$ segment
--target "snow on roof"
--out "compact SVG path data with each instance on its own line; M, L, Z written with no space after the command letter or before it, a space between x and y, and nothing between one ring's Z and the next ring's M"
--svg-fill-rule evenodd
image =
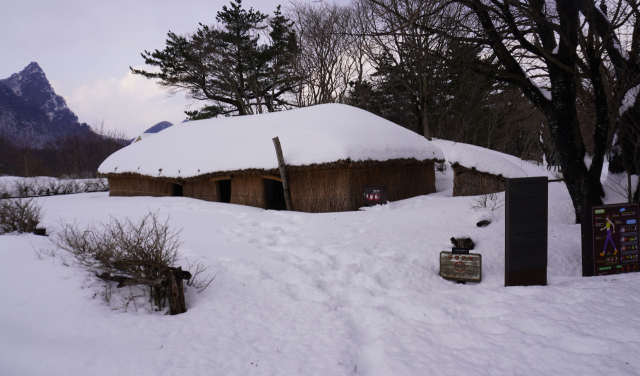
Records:
M433 141L446 152L446 160L452 164L457 163L468 168L474 168L479 171L486 172L495 175L501 175L506 178L512 178L527 177L528 175L524 170L500 155L504 154L492 150L464 143L457 143L441 140Z
M305 108L265 114L203 120L177 124L141 142L134 143L109 156L97 170L101 173L136 173L152 176L175 177L187 177L222 171L231 171L249 169L271 169L279 167L272 139L277 136L280 140L286 165L296 166L333 162L346 159L383 161L402 158L414 158L418 160L444 160L444 154L436 145L417 134L364 110L341 104L325 104Z

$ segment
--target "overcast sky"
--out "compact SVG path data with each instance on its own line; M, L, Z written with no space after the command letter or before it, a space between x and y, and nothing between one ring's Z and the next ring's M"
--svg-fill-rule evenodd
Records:
M140 52L164 48L168 30L180 34L195 31L199 23L214 24L216 14L229 0L111 0L107 1L81 0L0 0L0 79L20 71L33 60L40 65L57 93L65 98L70 109L78 116L80 121L92 125L103 120L108 128L122 130L131 138L160 121L181 122L185 117L183 112L190 101L180 94L170 97L152 82L141 76L134 76L129 73L129 66L140 67L145 65ZM272 14L278 4L289 7L289 0L243 0L243 6Z

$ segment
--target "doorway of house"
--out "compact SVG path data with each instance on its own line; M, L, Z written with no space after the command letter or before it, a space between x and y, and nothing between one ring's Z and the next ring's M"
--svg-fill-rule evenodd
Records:
M177 184L172 184L172 196L177 197L182 197L183 195L183 185Z
M230 178L225 180L219 180L218 183L218 187L220 195L220 202L229 203L230 203L231 199L231 182Z
M284 191L282 182L276 180L270 179L264 179L265 183L265 196L267 203L268 209L277 210L286 210L286 204L284 196Z

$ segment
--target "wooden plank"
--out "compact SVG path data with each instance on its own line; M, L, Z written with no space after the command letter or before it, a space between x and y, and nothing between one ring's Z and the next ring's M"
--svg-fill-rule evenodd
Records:
M288 211L292 211L294 210L291 198L287 180L286 175L285 164L280 142L278 137L274 137L273 141L276 151L278 162L280 174L282 181L285 199L286 206Z
M264 174L260 175L261 178L266 179L276 180L277 181L282 182L282 180L281 176L270 174Z
M214 177L210 178L210 181L214 182L216 181L225 180L229 180L231 179L231 175L227 176L222 176Z

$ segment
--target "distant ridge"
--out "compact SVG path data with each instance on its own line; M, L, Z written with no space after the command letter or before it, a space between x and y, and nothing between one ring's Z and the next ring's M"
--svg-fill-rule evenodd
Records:
M167 121L163 121L158 123L147 129L144 133L157 133L167 128L172 127L173 123Z

